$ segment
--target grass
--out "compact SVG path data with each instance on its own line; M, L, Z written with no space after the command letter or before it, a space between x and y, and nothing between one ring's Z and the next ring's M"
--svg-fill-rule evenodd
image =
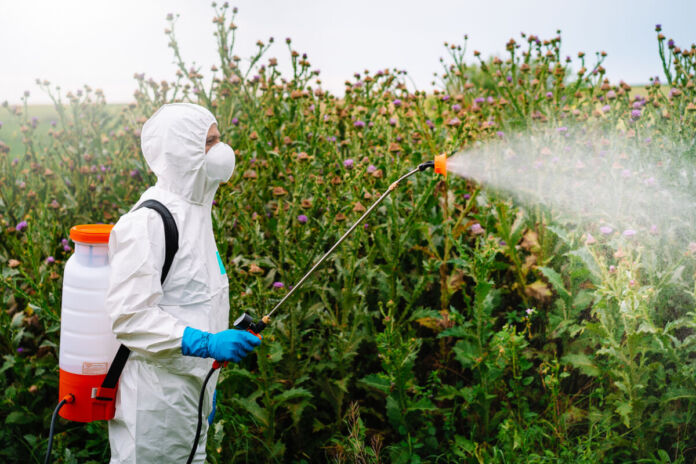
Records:
M21 131L21 127L25 120L30 124L33 117L37 118L34 140L45 144L49 136L49 131L53 122L59 119L58 113L53 104L37 104L35 105L28 105L26 116L23 114L18 117L13 115L10 110L14 105L9 108L0 108L0 142L4 143L10 147L10 156L19 156L24 154L25 146L23 142L23 135ZM116 113L122 110L125 104L108 104L108 108Z

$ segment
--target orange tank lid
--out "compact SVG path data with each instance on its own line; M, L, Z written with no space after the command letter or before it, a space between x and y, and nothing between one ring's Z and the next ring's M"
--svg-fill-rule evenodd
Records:
M73 226L70 231L70 237L74 242L91 243L108 243L111 230L114 226L111 224L82 224Z

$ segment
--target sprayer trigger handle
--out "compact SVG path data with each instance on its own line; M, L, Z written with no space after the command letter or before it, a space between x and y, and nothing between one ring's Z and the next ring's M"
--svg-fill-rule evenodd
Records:
M215 360L212 367L216 370L222 367L226 367L227 366L229 362L227 361L222 362Z
M247 331L252 334L259 338L261 341L262 337L259 334L255 332L251 329L248 329Z

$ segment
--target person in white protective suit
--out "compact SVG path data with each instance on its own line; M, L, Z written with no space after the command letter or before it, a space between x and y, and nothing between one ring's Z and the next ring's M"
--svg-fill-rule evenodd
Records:
M213 198L220 183L229 180L235 167L235 155L230 147L221 142L216 119L208 110L198 105L178 103L164 105L144 125L141 136L144 157L157 178L156 185L145 191L133 209L121 217L111 232L109 243L111 274L106 303L117 339L132 351L121 375L116 400L116 416L108 423L112 463L184 463L189 455L196 431L198 400L203 381L212 364L211 357L220 361L238 361L261 342L259 338L245 331L229 329L229 300L227 276L214 239L211 214ZM165 281L160 283L165 253L165 236L162 216L148 208L134 209L147 199L157 200L167 207L175 220L179 235L179 247ZM213 409L213 395L218 375L217 370L208 384L203 412L207 418ZM208 424L205 420L194 462L204 463Z

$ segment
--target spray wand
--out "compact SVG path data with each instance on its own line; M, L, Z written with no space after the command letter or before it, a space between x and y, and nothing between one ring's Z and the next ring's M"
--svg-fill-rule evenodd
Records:
M421 164L392 183L389 187L363 214L341 237L313 266L300 280L275 306L268 314L262 317L260 321L255 321L251 316L246 313L242 314L234 323L235 328L243 330L247 330L256 335L262 331L270 321L270 318L277 309L296 292L311 275L353 231L390 193L398 187L399 183L417 172L426 170L427 168L434 167L436 173L440 173L446 176L446 155L442 154L435 157L435 161L428 161Z
M257 321L245 311L234 323L235 329L246 330L260 338L260 334L269 323L271 317L281 305L294 294L311 275L355 229L392 191L396 189L403 180L420 171L433 167L435 172L441 174L446 177L446 155L442 154L435 157L434 161L425 161L393 182L389 187L363 214L341 237L312 267L300 280L273 308L270 312ZM222 363L214 361L213 366L206 377L202 387L199 401L197 430L193 446L187 464L191 464L197 448L202 424L202 408L204 395L207 383L213 372L220 367L226 366L228 362Z

